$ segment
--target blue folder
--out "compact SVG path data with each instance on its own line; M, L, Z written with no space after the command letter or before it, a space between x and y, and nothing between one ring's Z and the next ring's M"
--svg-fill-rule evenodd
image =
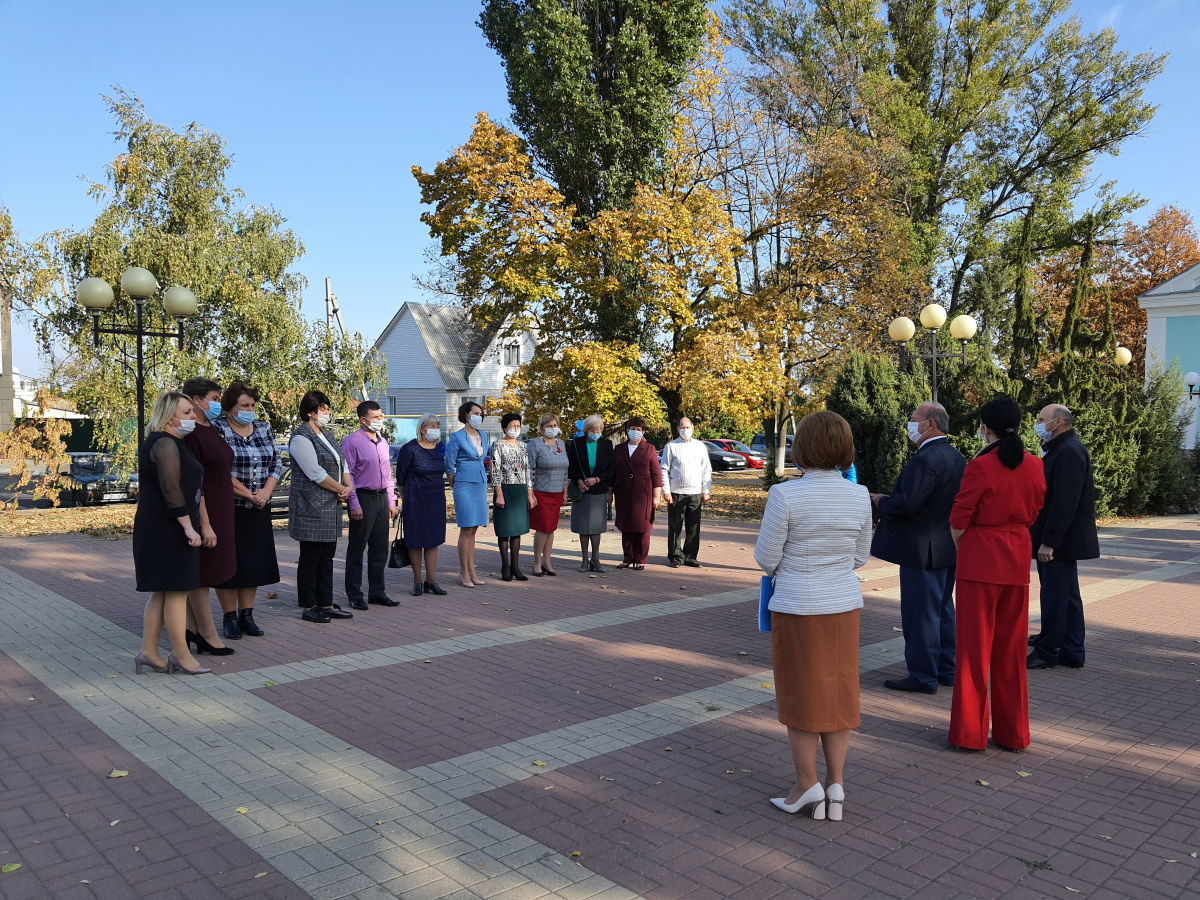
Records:
M759 632L771 632L771 613L768 606L774 591L774 576L763 576L760 581L760 590L758 616Z

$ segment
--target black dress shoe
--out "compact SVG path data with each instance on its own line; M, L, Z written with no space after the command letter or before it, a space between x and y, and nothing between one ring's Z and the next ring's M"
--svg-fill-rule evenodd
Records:
M253 616L253 608L238 611L238 626L242 633L252 636L259 637L264 636L265 633L256 623Z
M1068 661L1060 657L1059 662L1060 664L1073 669L1081 669L1085 666L1083 662Z
M361 599L354 599L349 602L351 609L362 611L366 611L368 608L367 602Z
M947 678L939 677L939 684L943 686L953 688L955 681L953 677Z
M679 561L671 560L668 562L668 566L672 568L678 568L682 565Z
M422 583L414 583L411 592L412 596L421 596L424 592Z
M909 677L908 678L897 680L888 680L883 683L886 688L899 691L932 694L937 693L937 688L923 685Z
M448 592L441 588L439 584L435 582L423 582L423 592L440 596L446 595Z
M322 613L331 618L344 619L353 619L353 613L342 609L338 604L334 604L329 607L323 608Z
M1027 642L1028 646L1034 646L1040 638L1040 633L1035 635L1030 635Z
M701 564L696 560L685 560L684 565L688 567L700 568Z
M373 598L368 600L368 604L374 604L389 607L394 607L400 605L399 601L392 600L385 595L379 598Z
M331 622L331 618L318 608L314 607L304 610L301 617L303 620L315 623L324 624Z
M1044 669L1051 669L1056 667L1057 663L1049 661L1039 656L1035 653L1031 653L1027 658L1026 665L1027 670Z
M242 637L242 632L238 624L238 615L237 611L233 611L224 613L222 630L225 638L231 640L240 640Z

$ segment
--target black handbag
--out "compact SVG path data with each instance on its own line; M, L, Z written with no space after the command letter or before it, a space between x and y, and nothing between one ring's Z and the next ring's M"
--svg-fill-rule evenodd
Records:
M388 563L388 568L403 568L410 566L410 557L409 550L405 544L403 535L402 516L397 512L396 521L396 533L391 544Z

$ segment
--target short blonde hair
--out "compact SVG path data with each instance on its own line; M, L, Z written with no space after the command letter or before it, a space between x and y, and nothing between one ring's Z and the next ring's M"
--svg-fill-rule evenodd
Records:
M184 393L173 391L167 391L159 395L155 401L147 428L148 433L164 431L172 418L176 415L179 401L184 400L190 403L190 399Z
M419 420L417 426L418 437L423 437L426 428L435 427L441 430L441 422L439 416L432 414L424 414Z
M833 411L821 410L805 416L798 424L791 448L791 459L794 464L803 469L848 469L854 460L855 452L852 430L845 419Z
M604 423L603 417L597 414L594 414L587 417L584 421L582 427L582 431L586 434L592 428L598 426L600 427L602 433L603 433Z
M546 427L548 423L552 421L556 422L559 421L559 417L552 413L547 413L542 415L538 424L538 430L540 431Z

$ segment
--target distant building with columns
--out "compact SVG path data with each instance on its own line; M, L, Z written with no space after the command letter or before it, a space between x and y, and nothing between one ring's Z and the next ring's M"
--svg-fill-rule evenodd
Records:
M1168 364L1176 362L1184 374L1200 372L1200 263L1138 296L1138 302L1147 315L1146 345L1147 377L1152 366L1156 363ZM1200 409L1200 394L1180 399L1192 410L1192 420L1184 440L1184 448L1194 450L1197 446L1197 420Z

